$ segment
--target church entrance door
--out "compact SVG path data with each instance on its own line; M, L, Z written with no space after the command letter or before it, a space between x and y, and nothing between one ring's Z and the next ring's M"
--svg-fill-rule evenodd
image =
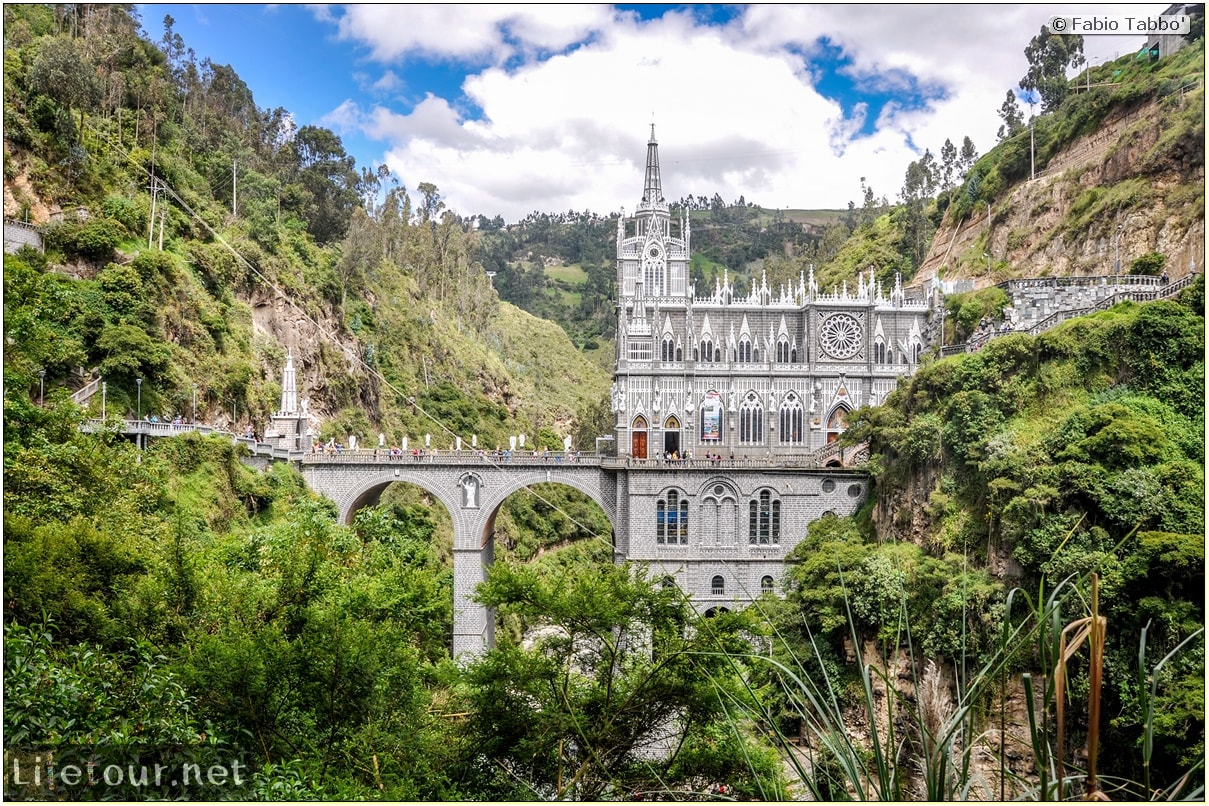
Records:
M664 425L664 445L663 449L665 454L681 453L680 444L680 421L675 417L668 417Z
M631 457L637 459L647 459L647 424L646 419L640 416L634 419L631 429Z

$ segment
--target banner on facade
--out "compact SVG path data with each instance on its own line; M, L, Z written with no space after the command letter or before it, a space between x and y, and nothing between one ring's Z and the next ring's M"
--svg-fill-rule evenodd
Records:
M721 426L723 411L723 405L721 397L718 393L710 391L706 394L701 405L701 440L707 440L720 441L721 435Z

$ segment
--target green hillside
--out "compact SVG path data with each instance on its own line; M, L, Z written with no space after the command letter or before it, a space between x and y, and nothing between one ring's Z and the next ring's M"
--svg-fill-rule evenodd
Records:
M234 69L141 37L130 5L5 5L5 214L49 224L43 253L27 247L4 259L4 741L7 764L155 765L219 770L187 788L122 781L31 784L7 767L5 795L15 799L503 801L564 800L1058 800L1096 791L1117 800L1204 799L1204 280L1173 300L1118 306L1041 334L998 337L979 352L926 361L881 406L854 411L844 444L868 444L873 495L856 518L821 517L799 539L781 588L743 611L707 618L639 564L615 565L608 517L584 495L551 483L507 500L492 520L496 563L476 595L497 614L497 646L476 660L453 659L452 515L424 491L398 483L346 526L287 463L253 471L230 439L187 434L139 448L117 434L80 432L85 416L159 412L226 426L262 428L279 405L281 370L290 351L321 438L383 433L392 441L432 433L434 448L474 436L488 449L525 433L533 446L590 448L612 420L606 400L614 348L613 217L535 213L513 224L450 213L430 183L408 191L356 166L333 131L306 126L281 139L287 111L260 109ZM1008 271L1072 233L1100 239L1145 210L1187 237L1203 219L1203 89L1186 83L1204 59L1198 42L1170 61L1096 67L1097 90L1070 96L1042 119L1047 181L1026 184L1010 137L944 189L916 162L900 204L865 197L846 211L774 211L741 200L690 199L698 290L724 271L742 285L765 274L775 286L809 269L825 288L872 269L881 282L920 280L935 264L966 272L982 237ZM986 290L952 301L956 333L999 302ZM1122 143L1074 164L1097 125L1121 127ZM94 373L109 385L81 409L69 395ZM1162 132L1147 134L1129 113L1162 115ZM968 223L988 201L996 208L985 233ZM238 205L227 182L234 161L241 165Z

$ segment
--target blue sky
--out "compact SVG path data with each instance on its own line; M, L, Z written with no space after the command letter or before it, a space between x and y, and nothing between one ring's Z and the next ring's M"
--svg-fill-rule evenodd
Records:
M1054 14L1161 12L1166 4L981 6L891 5L461 5L451 4L326 6L199 3L136 5L147 36L159 42L166 14L196 58L233 66L261 108L285 107L299 125L322 125L336 132L359 166L387 165L412 192L421 181L437 184L452 210L518 219L533 210L609 212L634 205L640 195L646 138L655 122L667 198L720 194L729 202L741 196L769 207L842 207L859 197L862 176L879 196L895 197L909 161L969 135L981 154L994 144L999 105L1027 69L1022 49ZM1136 36L1088 36L1084 48L1093 65L1137 50L1143 42Z

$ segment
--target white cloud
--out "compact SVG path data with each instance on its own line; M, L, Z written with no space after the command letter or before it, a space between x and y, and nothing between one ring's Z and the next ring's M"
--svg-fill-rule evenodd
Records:
M337 21L339 38L368 45L375 60L389 63L412 55L492 63L502 61L517 51L528 52L535 49L557 51L579 41L608 22L614 14L608 6L572 4L533 5L399 4L347 5Z
M1055 12L1051 6L750 6L727 26L703 26L686 10L645 22L602 6L548 6L348 6L338 21L340 36L366 45L376 60L392 64L414 55L464 60L488 67L466 75L460 89L465 98L428 96L404 114L379 105L368 111L344 104L335 118L361 127L367 136L390 143L383 159L410 189L426 180L438 185L452 210L518 219L534 210L590 209L602 213L634 205L640 195L648 125L655 121L667 198L720 194L729 201L741 196L769 207L841 207L858 198L862 175L880 196L895 197L907 165L925 147L937 153L944 140L971 136L981 153L993 146L999 103L1027 69L1023 46ZM935 87L940 96L921 108L891 102L879 110L873 135L861 134L869 110L858 105L846 119L837 102L820 95L805 61L826 36L851 61L843 70L864 88ZM1085 49L1100 61L1141 46L1130 38L1086 37ZM1062 6L1063 14L1092 8ZM475 108L473 118L458 111Z

